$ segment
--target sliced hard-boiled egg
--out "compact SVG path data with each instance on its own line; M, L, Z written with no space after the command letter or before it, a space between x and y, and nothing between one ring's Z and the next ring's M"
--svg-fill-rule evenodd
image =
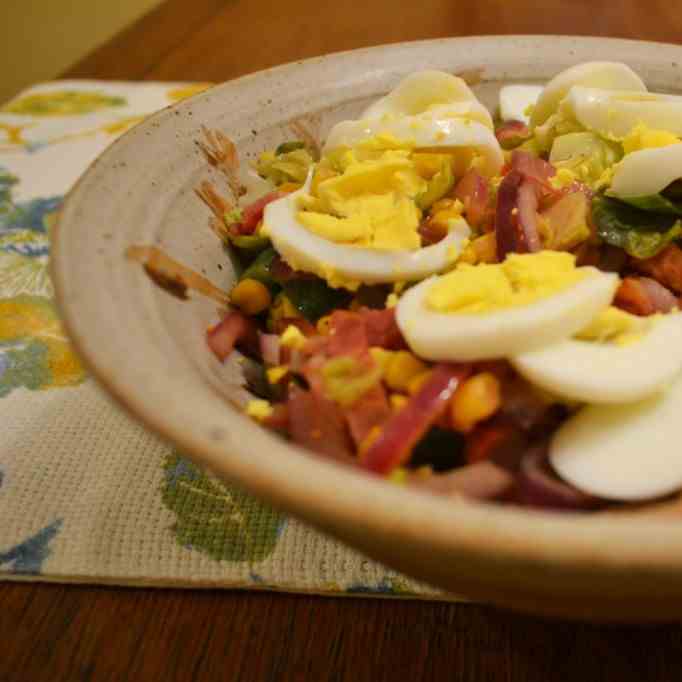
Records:
M489 176L496 175L502 167L504 159L500 146L492 131L481 124L474 121L458 119L433 119L426 116L408 116L387 120L372 119L343 121L332 128L324 147L324 153L342 147L351 148L382 135L389 135L398 140L411 146L418 151L430 151L455 153L459 151L466 155L475 154L481 159L476 168L483 174Z
M543 89L543 86L518 84L502 87L499 94L499 102L500 116L503 121L521 121L527 124L531 121L528 112L536 103Z
M549 458L554 469L562 478L583 491L608 499L626 501L646 500L667 495L682 487L682 455L679 448L682 437L682 421L679 416L682 405L682 378L677 378L671 387L643 401L624 405L591 405L584 408L560 427L550 444Z
M562 105L585 128L607 137L625 137L637 124L682 135L682 96L632 91L612 90L578 86L571 88Z
M639 150L626 155L620 163L615 166L609 194L620 198L643 197L660 193L671 183L676 180L682 178L682 142L666 146Z
M438 108L442 113L450 108L451 114L446 118L463 116L477 120L492 129L492 120L488 111L480 103L464 80L449 73L433 70L424 70L407 76L388 94L370 105L361 115L360 119L376 119L391 115L404 116L413 116L426 113L432 113Z
M559 104L574 86L582 86L615 90L624 90L642 92L646 92L647 88L639 76L624 63L616 62L595 61L575 65L561 72L548 82L538 99L531 115L531 125L536 126L542 125L557 109Z
M397 322L410 348L421 357L436 361L466 361L515 356L522 352L543 347L571 336L584 327L610 304L620 279L615 275L604 273L592 267L576 267L572 254L546 251L534 254L511 254L502 264L470 266L462 265L447 275L430 278L408 290L400 300L396 308Z
M333 286L354 289L361 283L374 284L420 279L443 270L456 260L468 239L470 232L468 225L463 219L453 220L448 233L442 240L430 246L421 248L372 248L335 242L319 233L312 232L300 219L300 201L310 190L312 174L302 189L267 205L264 212L264 230L269 236L277 252L295 269L313 273L325 279Z
M682 314L677 313L650 319L631 316L624 312L611 308L590 325L593 329L592 340L586 340L584 334L511 358L512 365L530 382L558 396L587 403L624 403L641 400L665 388L682 370ZM595 338L599 333L596 322L600 323L606 336L613 335L611 340L600 341Z

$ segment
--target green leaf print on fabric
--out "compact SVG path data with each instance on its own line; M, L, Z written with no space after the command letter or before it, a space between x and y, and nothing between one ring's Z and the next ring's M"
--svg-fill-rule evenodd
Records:
M261 503L249 495L214 478L177 453L167 456L164 466L165 478L162 490L163 503L176 515L176 521L172 529L179 544L206 554L216 560L253 563L264 560L273 552L286 521L284 515Z
M31 341L18 345L0 344L0 398L5 397L15 388L24 387L30 390L37 390L50 382L51 377L47 364L48 349L44 344L38 341Z
M107 95L100 92L92 92L72 90L62 90L29 94L18 98L5 105L0 111L17 115L27 115L37 117L57 117L87 114L104 109L126 106L127 102L124 97Z

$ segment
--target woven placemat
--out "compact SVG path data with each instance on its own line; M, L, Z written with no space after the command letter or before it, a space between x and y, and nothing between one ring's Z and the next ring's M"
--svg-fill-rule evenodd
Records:
M90 162L118 136L155 110L209 87L205 84L177 84L80 81L57 81L32 87L0 109L0 577L5 579L166 586L266 589L343 595L358 593L440 599L451 598L366 559L352 550L275 511L248 495L214 479L116 408L84 370L65 337L54 306L47 269L50 229L64 195Z

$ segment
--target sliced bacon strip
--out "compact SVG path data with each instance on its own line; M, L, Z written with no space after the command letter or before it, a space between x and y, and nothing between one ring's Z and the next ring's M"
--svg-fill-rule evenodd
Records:
M330 319L327 352L330 356L363 354L369 347L365 322L359 313L342 310L333 311Z
M499 143L504 149L508 149L519 144L524 140L528 139L531 135L530 128L522 121L514 120L510 120L504 122L496 128L495 135Z
M631 265L637 270L642 273L650 276L665 286L679 294L682 293L682 249L674 244L670 244L658 254L651 258L643 260L631 259Z
M258 331L255 322L239 312L234 311L227 314L222 321L207 331L207 344L221 362L225 360L237 345L252 354L259 347Z
M556 170L552 164L528 152L519 150L515 150L512 154L510 165L511 170L515 170L522 174L524 178L532 180L536 182L548 191L553 192L555 191L550 183L550 179L556 175Z
M673 294L656 280L646 277L626 277L617 290L614 302L616 306L634 315L647 316L659 313L666 313L678 307L678 301Z
M406 344L396 320L395 312L395 308L390 308L378 310L366 308L361 308L359 312L363 319L369 346L378 346L390 350L398 350L406 348Z
M527 438L519 427L511 423L500 420L493 420L492 422L480 425L467 437L466 450L466 458L469 463L474 463L486 460L494 461L500 464L510 465L517 464L527 444Z
M290 387L287 401L289 432L293 441L303 447L335 460L348 463L353 462L352 445L342 414L334 403L318 395L292 384Z
M461 382L470 372L470 366L441 363L435 366L429 378L418 392L410 398L405 406L388 420L379 436L368 449L363 458L364 467L378 474L386 474L409 459L413 448L433 424L437 422L446 409L450 399Z
M448 473L424 476L419 472L408 475L408 482L414 487L442 495L453 496L460 496L472 499L487 500L507 499L513 496L516 485L516 478L514 474L504 467L492 461L486 460L470 464Z
M455 188L454 192L454 196L462 202L467 222L474 228L480 227L490 216L489 202L490 198L490 190L487 180L479 173L475 169L471 169L460 179Z
M289 425L289 409L287 403L277 403L273 405L273 411L271 415L267 417L262 421L263 425L274 430L285 434L288 433Z
M363 394L361 398L343 411L349 426L351 435L356 446L360 445L375 426L381 426L391 417L391 411L383 385L379 384Z
M265 364L274 366L280 364L280 357L281 353L280 342L280 337L276 334L266 334L259 331L259 346L262 359Z

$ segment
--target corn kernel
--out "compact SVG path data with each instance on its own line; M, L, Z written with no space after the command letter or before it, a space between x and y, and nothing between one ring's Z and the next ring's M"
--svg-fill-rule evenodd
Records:
M380 347L370 347L369 351L370 355L375 363L381 368L383 374L386 370L390 362L393 355L393 352Z
M380 435L382 430L379 425L374 425L366 435L360 444L358 450L358 454L361 460L369 449L374 443Z
M389 397L389 402L392 410L397 412L403 408L408 402L408 398L404 395L397 393L392 393Z
M455 220L460 219L463 208L462 204L458 199L451 207L437 211L432 214L431 220L436 226L448 228L450 220Z
M250 400L246 407L246 414L251 417L257 420L264 420L272 415L274 409L269 401L260 399Z
M426 370L417 375L412 378L407 387L407 391L409 395L413 395L419 392L419 391L427 380L431 377L431 370Z
M466 433L472 430L477 423L491 416L499 409L501 402L501 390L500 383L496 376L489 372L480 372L463 382L452 397L450 405L450 414L452 425L456 430Z
M279 365L270 368L266 370L266 375L269 383L273 385L279 383L284 376L290 371L287 365Z
M267 309L271 302L271 296L269 291L266 286L257 280L253 279L244 279L237 284L232 290L230 296L231 302L247 315L255 315L260 313Z
M495 233L487 233L474 239L466 246L461 255L459 261L474 265L480 263L497 263L497 254Z
M432 214L439 211L448 209L454 206L455 202L455 199L449 198L443 198L433 203L430 210Z
M387 308L391 308L395 307L398 303L399 302L399 298L397 294L392 292L393 293L389 293L386 299L385 303L385 307Z
M389 474L388 479L390 482L399 485L405 485L407 482L407 470L402 467L398 467Z
M426 369L426 365L409 351L397 351L393 355L385 370L384 376L386 384L394 391L406 391L411 380Z
M326 315L318 319L316 326L318 333L322 335L328 335L330 330L331 315Z

